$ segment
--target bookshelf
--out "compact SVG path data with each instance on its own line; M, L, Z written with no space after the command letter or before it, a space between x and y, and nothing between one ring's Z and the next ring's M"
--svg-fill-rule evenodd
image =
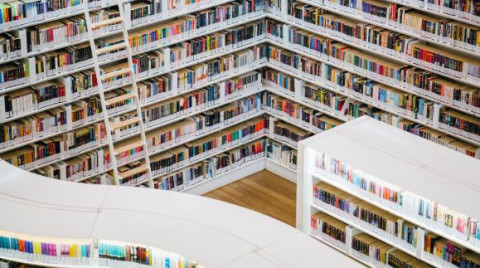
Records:
M48 179L12 166L1 160L0 165L4 174L0 179L1 193L10 197L0 200L0 210L5 220L0 221L0 263L1 267L13 268L16 262L37 267L220 267L232 268L241 265L269 267L291 267L298 265L309 267L319 262L318 257L307 254L303 248L320 251L330 257L320 262L331 267L337 265L356 268L365 267L324 245L315 241L295 228L261 214L239 207L207 198L168 191L162 192L150 189L76 184ZM243 219L255 223L254 227L243 224ZM140 226L143 228L131 228L125 233L125 226ZM146 204L142 209L138 208L139 203ZM291 252L286 256L285 251Z
M3 4L3 12L14 12L0 19L0 125L0 158L26 170L54 178L76 182L146 187L199 193L214 189L243 173L242 165L262 167L295 181L299 137L304 138L336 127L361 116L366 115L474 158L480 158L480 93L478 73L480 38L480 21L473 1L462 1L463 6L449 1L400 1L396 0L358 1L347 7L333 1L285 0L200 1L132 0L74 0L63 6L46 6L46 1L25 1L25 12L17 7L21 2ZM262 134L204 152L199 156L178 153L215 136L220 141L222 133L262 117L267 117L269 124ZM265 139L265 155L252 163L231 162L236 165L225 172L219 162L232 151L260 139ZM422 28L417 21L432 26ZM438 63L437 58L445 59L446 64Z
M1 3L0 25L0 158L28 171L61 180L91 184L121 185L202 194L265 168L296 183L300 163L299 144L310 136L339 128L351 121L366 115L450 149L451 155L480 158L480 98L479 77L480 17L473 1L362 0L349 2L347 7L335 1L285 0L206 1L126 0L85 0L67 1L65 6L48 6L49 0ZM462 236L443 229L439 233L428 228L432 223L398 214L394 207L380 207L379 213L400 222L407 235L394 237L369 227L361 220L342 221L337 211L314 209L317 238L369 265L380 260L368 258L361 250L352 250L351 238L356 236L356 246L379 242L372 248L398 263L408 260L417 265L451 267L421 249L422 242L437 235L474 252L480 243L466 243ZM369 207L369 202L353 194L361 200L358 204ZM417 139L405 133L405 140ZM24 3L25 11L16 7ZM426 146L438 148L428 141Z
M477 185L474 174L478 171L477 160L460 154L451 154L449 149L429 142L366 116L364 116L326 132L299 142L299 152L297 212L297 227L308 234L371 267L400 267L402 261L409 261L416 264L412 267L460 267L477 262L480 252L476 228L478 215L473 206L465 205L478 200ZM453 193L462 193L463 199L458 200L446 192Z

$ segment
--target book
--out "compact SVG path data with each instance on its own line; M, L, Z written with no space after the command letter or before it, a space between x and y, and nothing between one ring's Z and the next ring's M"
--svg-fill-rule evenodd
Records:
M413 268L425 268L434 267L432 266L427 264L405 253L400 250L394 250L394 251L388 253L388 265L394 268L412 267Z
M365 256L369 262L378 262L383 264L387 264L387 259L388 253L392 248L391 246L376 239L366 234L363 233L352 236L352 249L360 254Z
M145 147L142 143L141 139L138 137L131 137L133 138L126 139L118 142L114 144L115 156L117 161L117 165L122 165L130 162L136 160L140 159L145 156Z
M286 146L273 140L268 140L266 147L267 157L272 160L282 165L291 169L296 170L297 166L298 154L297 150L293 149L288 146Z
M327 236L336 240L344 244L346 243L346 231L347 225L344 223L336 219L321 212L317 212L311 216L311 226L313 235L322 235Z
M117 168L120 177L119 180L119 184L127 186L131 186L135 185L136 186L144 183L148 181L149 176L148 175L148 168L143 160L139 161L133 161L125 164ZM112 176L112 173L109 174Z

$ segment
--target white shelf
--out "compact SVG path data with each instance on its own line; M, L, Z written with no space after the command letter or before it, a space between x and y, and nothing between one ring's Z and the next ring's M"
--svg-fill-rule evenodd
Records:
M309 30L309 28L288 20L291 16L286 16L286 10L282 12L266 7L262 10L234 19L226 24L211 25L181 35L183 38L175 38L175 40L166 40L154 48L150 48L144 51L149 51L181 42L187 40L198 37L224 29L247 23L250 21L271 18L280 20L292 25ZM196 4L193 6L183 7L161 15L155 15L153 19L137 25L133 27L129 26L129 21L125 20L128 16L122 13L121 16L127 24L121 26L116 30L104 32L94 38L104 37L114 34L123 34L124 38L128 38L128 34L134 34L133 29L141 29L145 26L161 23L174 18L213 7L230 1L219 0L220 2L215 3L207 2ZM273 43L276 41L270 41L263 36L259 38L255 38L252 42L241 42L239 46L235 47L231 50L225 50L220 53L214 54L206 54L205 57L186 62L168 71L163 71L137 79L136 81L141 81L161 75L163 75L175 70L179 70L217 57L223 55L237 51L267 42ZM344 121L351 118L340 116L335 111L321 108L303 101L281 93L276 92L274 93L303 104L307 107L315 109L326 114ZM476 145L480 145L480 142L474 142L470 139L465 137L463 133L440 127L432 126L425 122L418 120L416 122L433 128L442 132ZM123 6L124 2L110 1L111 2L102 1L101 4L87 9L86 6L78 7L77 14L88 13L94 10L98 10L106 7L115 6L119 3ZM40 80L39 82L57 78L75 72L80 71L86 68L93 68L106 62L101 63L94 61L94 65L80 69ZM66 17L66 14L61 16L49 18L43 21L37 21L30 24L19 26L16 28L8 29L8 31L16 30L22 27L50 21ZM5 92L10 92L28 85L33 85L38 82L31 81L25 85L9 88L2 90L2 94ZM28 141L28 143L32 143L55 136L60 133L55 133L55 135L48 135ZM147 104L149 105L175 97L175 93L164 98L155 99L153 102ZM265 64L257 66L251 66L252 69L259 69L263 67L277 68L270 63ZM138 132L126 135L121 140L140 134L143 135L143 128ZM66 44L50 49L53 50L79 43L85 41L75 41L74 43ZM20 148L19 144L14 146L2 149L3 153L11 150ZM308 127L300 126L304 129L314 133L318 133L318 129ZM309 0L300 0L303 2L317 6L321 8L325 8L325 6L310 2ZM33 112L27 114L8 119L10 121L28 116L35 113ZM378 106L391 113L401 116L404 116L395 111ZM123 84L108 89L109 91L127 85ZM455 108L471 114L477 114L472 112L453 106ZM199 86L181 93L191 92L201 87ZM60 107L65 103L60 103L47 108ZM30 56L39 54L41 52L33 52L25 55ZM131 59L133 53L127 53L127 59ZM291 123L298 123L297 121L293 121L283 118ZM280 117L279 114L270 113L275 117ZM402 87L401 90L409 92L409 90ZM212 106L205 109L212 109L218 106ZM97 120L88 124L99 122L103 120ZM162 122L158 127L165 126ZM367 102L363 99L357 99L363 102ZM156 126L147 129L150 130L156 128ZM139 106L146 107L147 103ZM297 76L304 80L304 76ZM119 111L118 114L126 112L124 111ZM95 50L92 46L92 51L94 54ZM216 82L213 82L202 86L209 85ZM137 108L133 108L128 111L132 111ZM179 120L187 117L180 117ZM46 107L41 109L46 111ZM62 131L61 133L65 133L68 131ZM285 47L283 43L281 47ZM354 98L356 96L348 96ZM135 77L130 78L135 80ZM72 157L79 154L74 154ZM63 158L57 161L64 160ZM118 59L111 59L114 61ZM437 99L436 101L442 102ZM132 83L128 83L130 86ZM175 122L176 120L170 121Z
M367 47L367 43L365 41L348 36L352 40L358 40L358 43L342 38L343 34L338 32L325 29L326 28L305 22L300 23L293 17L288 15L288 23L292 26L308 31L312 34L318 35L347 44L348 46L363 50ZM471 115L480 116L480 109L472 106L466 109L445 101L440 96L436 98L427 95L422 92L421 89L413 90L403 86L398 86L398 83L389 83L389 85L400 90L410 93L435 102L439 102L445 105ZM446 76L444 73L438 72L427 67L413 63L411 59L407 59L408 57L406 54L402 55L406 58L401 58L388 54L380 50L391 51L386 48L381 47L377 47L376 53L381 53L382 57L416 67L427 71L434 72L442 76ZM282 18L272 15L268 16L278 20ZM464 83L464 78L459 82ZM449 44L445 46L451 47ZM331 33L327 32L331 31Z
M265 158L263 157L258 159L247 162L237 167L210 179L206 179L194 185L190 186L180 192L189 194L202 195L206 193L221 187L225 185L246 177L253 174L261 171L265 169Z
M479 141L474 140L460 134L460 132L455 133L440 127L409 116L403 113L400 113L389 106L385 104L379 105L379 103L373 102L370 100L366 100L350 93L352 90L345 89L339 90L330 86L325 82L325 78L323 76L321 82L309 80L294 73L288 73L291 75L299 79L307 81L312 84L325 88L353 99L358 100L390 113L417 123L424 125L472 144L480 147L480 136L478 137ZM368 74L364 74L345 66L341 66L328 60L322 59L316 56L299 50L295 48L289 48L290 51L315 60L332 66L339 69L344 70L375 81L379 83L385 84L401 89L397 86L395 86L395 81L388 79L379 79ZM276 40L271 39L267 39L269 43L282 48L285 44L280 43ZM272 68L285 72L287 70L280 69L273 64L269 63Z
M199 262L202 264L212 264L206 267L252 267L261 262L260 259L266 263L261 267L316 267L323 264L327 267L352 267L361 266L355 261L340 266L333 263L335 261L352 261L328 247L324 247L321 252L327 254L328 258L319 258L317 254L320 252L309 248L300 253L309 256L304 260L299 260L299 257L293 260L289 257L295 254L285 254L285 249L290 248L294 245L296 240L285 239L280 243L287 243L276 249L283 253L278 258L274 258L275 265L268 263L273 259L266 250L262 256L258 251L242 259L239 254L238 259L233 258L232 252L228 252L225 248L226 240L221 240L233 233L237 235L241 233L250 236L254 235L249 231L241 232L240 229L234 229L235 224L244 223L243 221L229 225L223 230L229 234L219 240L225 243L215 244L214 241L206 241L206 245L201 244L202 240L201 233L191 233L188 228L194 216L205 217L205 215L199 215L200 211L197 211L197 204L191 209L187 207L171 207L170 204L163 206L159 206L158 203L153 204L151 200L146 198L151 196L160 191L142 191L142 195L138 194L145 205L140 212L131 212L137 208L137 202L132 202L121 199L117 200L118 204L109 199L108 196L122 196L124 199L124 193L134 191L129 187L119 187L112 192L108 187L108 195L106 199L105 207L101 207L101 211L85 209L88 212L86 217L89 221L91 215L98 216L98 226L105 225L104 230L109 239L119 238L119 233L128 237L123 241L128 241L139 242L139 237L133 235L138 232L149 232L150 237L145 236L147 240L160 247L171 249L175 252L178 252L190 257L200 256L201 260L206 260L215 256L219 256L219 258L207 263ZM135 88L135 97L134 105L127 110L140 112L142 108L175 98L180 94L187 94L207 86L222 82L228 79L245 74L253 70L259 70L265 67L279 70L293 77L297 80L310 82L311 84L316 85L347 97L352 100L356 100L373 106L397 116L398 117L407 118L415 122L432 128L455 137L480 147L480 141L475 141L457 132L435 125L433 126L427 122L410 117L392 107L373 102L365 98L352 94L349 91L326 84L324 79L316 79L296 69L280 65L273 61L268 61L264 60L241 68L210 81L196 85L190 89L179 92L176 88L170 92L160 96L147 103L141 103L138 99L138 93ZM129 63L129 67L132 67L132 56L141 54L158 49L165 48L189 40L232 28L237 26L244 25L250 22L268 18L278 20L286 24L318 34L317 30L322 30L319 28L313 28L308 25L292 21L290 16L287 16L287 0L281 0L282 12L275 10L271 10L267 8L226 22L221 22L191 31L156 42L154 46L148 46L144 50L133 53L130 47L126 48L125 57L112 58L106 61L100 62L95 58L92 64L86 67L36 81L31 80L25 85L11 87L6 89L0 90L0 94L4 94L31 85L57 78L86 69L94 68L97 73L100 66L114 62L121 59L127 59ZM179 70L229 54L258 45L270 43L279 47L339 68L348 70L367 78L370 74L359 72L353 68L329 61L331 60L317 57L305 51L289 45L285 40L272 39L266 34L255 38L241 42L231 47L227 47L213 53L198 54L193 60L186 60L180 64L169 63L163 68L159 68L158 72L139 75L132 75L129 81L121 85L115 85L105 90L104 86L100 85L97 95L101 96L103 106L105 104L104 93L125 86L130 85L136 88L136 82L145 81L152 78L163 75L169 75ZM217 108L240 99L263 91L267 91L300 104L304 106L315 110L342 121L349 121L354 118L342 114L338 111L326 106L316 105L310 102L306 102L298 91L294 94L278 91L270 85L263 85L244 93L229 99L220 98L220 102L214 104L198 110L193 109L191 112L173 116L167 120L157 120L158 123L147 127L139 126L137 131L126 135L113 141L109 140L107 144L91 148L48 163L34 167L39 168L100 148L108 146L110 151L112 151L113 145L119 141L140 135L146 145L145 131L151 131L178 122L191 116ZM157 14L147 19L142 23L132 27L129 19L128 8L122 9L130 5L130 1L116 0L107 4L104 0L101 6L89 9L83 7L80 11L72 14L85 14L93 10L98 10L107 6L115 6L120 5L119 7L123 24L116 30L100 32L94 39L111 36L115 34L122 34L125 44L128 44L128 37L149 26L165 23L169 20L227 3L231 2L231 0L206 1L187 6L182 6L177 10L166 11L160 15ZM298 172L295 170L284 166L272 159L266 158L251 161L219 175L212 179L202 181L185 189L183 192L195 194L201 194L231 182L261 169L266 169L294 182L301 176L302 171ZM218 132L235 125L266 114L297 126L305 130L315 134L323 131L294 118L289 117L282 113L266 109L259 108L255 113L249 115L245 118L239 120L193 137L185 139L180 142L152 152L147 150L144 156L138 159L144 158L149 170L150 166L149 162L150 156L170 150L170 149L181 145ZM132 183L132 186L148 183L151 188L153 180L184 168L214 156L222 152L236 148L243 145L248 142L262 138L269 138L273 140L278 141L273 135L264 133L260 136L240 142L234 145L216 152L197 159L191 163L172 169L165 173L159 174L155 176L147 176L146 179L140 182ZM392 86L403 91L423 97L436 103L448 106L468 114L479 116L478 112L474 110L456 106L448 103L438 98L423 94L411 88L404 87L397 82L392 80L387 80L382 77L373 76L368 78ZM361 16L355 16L342 12L342 15L398 32L426 41L431 42L435 42L426 38L392 26L367 20ZM177 216L180 211L185 212L187 209L190 214L189 218L184 221L176 222L178 226L171 226L164 222L166 218L162 217L169 213L173 215ZM116 222L123 220L123 217L116 214L125 212L127 220L133 221L130 226L142 226L142 228L133 228L131 235L124 232L124 226L119 226ZM337 40L356 48L362 49L373 50L348 40L342 39L340 35L331 36L325 32L320 32L320 34L334 40ZM449 162L460 154L453 156L450 150L445 149L444 159L439 159L443 166L450 167L450 170L454 170L452 166L456 165L457 162ZM381 53L383 57L399 62L404 63L424 69L429 70L429 68L385 53ZM465 171L465 174L450 174L445 170L441 170L443 175L448 176L449 179L458 176L459 180L466 178L472 178L478 173ZM94 122L101 122L102 120L108 125L108 118L114 116L127 112L125 111L119 111L114 115L104 109L103 116L98 117ZM335 13L340 13L337 9L307 0L298 0L298 1L329 10ZM416 155L408 161L412 166L416 166L420 157L427 153L414 151ZM444 44L438 44L441 46L453 49L459 52L478 57L477 53L468 51L461 48L453 48ZM83 231L83 226L77 233L75 229L75 234L80 234L80 237L85 237L89 235L97 235L101 233L96 230L92 232ZM53 135L49 135L33 139L25 144L29 144L67 132L66 130ZM141 221L134 216L145 212L153 213L147 220ZM31 53L23 54L19 57L0 62L4 63L30 56L38 55L42 52ZM462 181L472 192L479 186L476 182ZM195 241L185 249L182 245L182 237ZM169 239L164 241L156 239L152 235L152 231L156 234L160 233ZM103 173L112 171L117 172L117 163L112 163L110 168L102 170ZM26 117L40 111L36 111L27 114L8 119L8 122ZM43 111L56 107L60 107L69 102L60 103L41 109ZM65 15L49 18L41 23L68 17ZM41 230L44 218L40 219L39 227L33 231L44 234ZM172 194L162 192L163 197L172 202ZM6 148L2 152L9 151L13 149L20 149L20 144L15 146ZM424 8L417 8L428 13L439 15L440 12L436 12L430 11ZM166 230L171 231L158 230L158 222L165 225ZM92 53L96 55L93 39L86 41L91 41ZM281 143L288 146L293 149L298 148L292 144L279 141ZM456 19L459 21L464 21L464 19L454 17L442 14L444 17ZM18 226L26 231L26 223L20 222ZM65 44L56 48L46 50L53 50L73 45L71 44ZM81 181L92 177L96 175L91 175L78 179L75 181ZM101 191L107 191L105 186L94 186ZM344 128L341 126L333 129L333 133L340 131ZM213 224L223 224L223 218L218 222L208 221ZM196 253L197 248L194 246L201 247L202 254ZM350 148L344 145L345 154L349 153ZM52 229L47 229L52 234L57 234L52 225ZM251 245L246 245L239 241L239 247L248 247ZM40 20L24 26L29 26L39 24ZM93 32L89 24L89 36L93 37ZM413 135L405 134L410 136L404 140L412 141ZM478 200L470 198L468 202L478 203ZM7 31L19 29L25 25L21 25ZM332 130L320 135L329 136ZM470 81L466 83L475 86L479 83L474 83ZM215 211L214 217L220 217L218 211ZM122 210L109 211L108 208L114 208ZM69 228L61 234L68 235ZM161 213L155 214L160 207L162 209ZM466 82L454 77L452 78L464 83ZM401 0L387 0L390 2L397 2ZM457 242L453 236L446 236ZM301 141L299 146L301 151L303 146ZM300 155L297 163L302 163ZM445 198L449 200L442 200L446 202L452 202L449 198ZM90 206L96 210L99 206ZM430 178L428 179L438 179L438 176ZM170 55L165 54L167 61ZM440 73L445 77L453 77ZM465 161L475 161L477 160L471 159ZM0 178L0 185L4 182ZM54 204L52 200L47 204ZM60 222L68 220L62 218ZM167 243L170 238L173 242ZM363 264L371 266L368 262ZM107 131L110 136L112 131ZM0 188L0 193L5 189ZM24 190L31 191L35 188ZM427 224L424 229L429 229ZM257 246L257 240L253 245ZM212 250L205 252L207 248ZM389 166L390 170L395 167ZM433 144L428 143L431 148ZM132 209L132 211L127 212L128 209ZM81 40L74 43L81 43ZM387 157L381 160L386 161ZM63 194L69 193L66 190ZM187 229L186 233L182 228ZM162 4L167 2L162 0ZM314 240L313 245L317 245ZM394 179L400 179L400 176ZM0 222L0 228L3 228ZM361 262L364 260L357 259ZM406 179L403 183L407 183ZM303 183L299 181L299 185ZM468 194L465 198L469 198ZM232 258L227 261L230 256ZM328 264L330 260L332 263Z
M327 10L333 13L339 14L342 16L373 25L396 32L409 36L410 36L423 41L432 43L439 46L458 52L471 56L478 58L479 57L478 50L474 51L459 47L449 44L435 40L430 39L414 33L411 31L400 29L396 27L392 26L388 23L382 23L360 16L341 11L331 4L320 4L316 2L308 0L298 0L298 1L320 8ZM444 77L448 75L441 73ZM327 1L329 0L324 0L324 2ZM346 42L345 40L341 42ZM464 82L463 80L459 82Z
M313 210L320 211L340 220L360 231L388 244L435 267L444 267L442 262L427 258L423 251L423 232L435 232L446 239L480 254L480 249L477 245L454 234L454 230L447 227L440 228L433 222L414 215L411 211L359 188L346 180L328 171L319 171L315 168L316 154L323 154L346 163L357 171L378 178L377 183L400 189L399 194L405 195L409 192L436 202L453 210L477 219L480 215L472 206L464 205L479 202L479 184L475 174L480 174L480 166L475 159L459 154L452 154L450 150L382 123L374 119L365 116L300 142L299 147L299 159L297 213L297 227L310 234L310 216ZM312 194L312 188L319 182L324 182L349 194L417 226L417 248L407 248L396 238L391 238L379 229L334 207L315 199ZM454 198L461 195L462 199ZM371 181L374 177L368 177Z
M202 267L223 268L234 268L241 264L249 263L249 267L276 267L283 268L300 266L309 268L314 263L321 263L329 267L363 267L352 260L279 221L249 210L212 199L167 191L121 187L75 184L48 179L20 170L2 161L0 165L5 174L0 179L0 194L10 197L0 199L0 210L7 220L0 222L0 229L43 239L48 237L92 240L104 239L148 246L173 252L197 261ZM69 265L52 263L32 262L22 258L14 258L15 261L55 267L95 267L102 266L96 259L97 250L92 250L91 265ZM263 170L263 162L252 160L251 165ZM305 247L323 254L314 256L305 253ZM131 228L125 233L125 226L137 226L141 224L142 228ZM0 257L10 259L0 252ZM318 259L322 255L329 258ZM231 173L243 170L239 168ZM137 204L144 204L140 209ZM285 257L285 250L290 253ZM225 180L219 176L218 181Z

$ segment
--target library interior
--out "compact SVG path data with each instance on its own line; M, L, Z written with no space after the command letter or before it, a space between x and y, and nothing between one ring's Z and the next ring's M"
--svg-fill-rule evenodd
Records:
M0 0L0 268L362 268L480 268L480 177L480 0Z

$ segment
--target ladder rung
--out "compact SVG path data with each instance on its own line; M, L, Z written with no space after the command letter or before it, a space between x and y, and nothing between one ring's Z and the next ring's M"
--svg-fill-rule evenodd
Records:
M124 127L129 125L134 124L141 121L139 117L135 117L124 121L116 122L111 122L110 125L112 130L113 130Z
M97 55L101 55L101 54L116 50L119 50L126 47L126 44L124 43L120 43L122 44L118 44L111 46L104 47L96 50L97 54Z
M99 22L93 23L92 26L93 29L99 28L106 25L112 24L116 24L122 22L122 18L121 17L118 17L114 18L106 20Z
M131 92L131 93L124 94L117 97L112 98L105 101L106 103L106 105L111 105L115 103L121 102L132 98L135 96L135 93Z
M130 170L123 173L119 173L119 175L121 178L125 178L141 172L144 171L148 170L147 166L146 165L142 165L140 166Z
M130 69L124 69L120 70L112 72L102 75L102 80L103 80L113 77L128 73L130 72Z
M127 144L127 145L117 149L116 147L115 149L115 153L117 154L133 149L138 147L143 146L143 144L141 140L136 142L135 142Z

